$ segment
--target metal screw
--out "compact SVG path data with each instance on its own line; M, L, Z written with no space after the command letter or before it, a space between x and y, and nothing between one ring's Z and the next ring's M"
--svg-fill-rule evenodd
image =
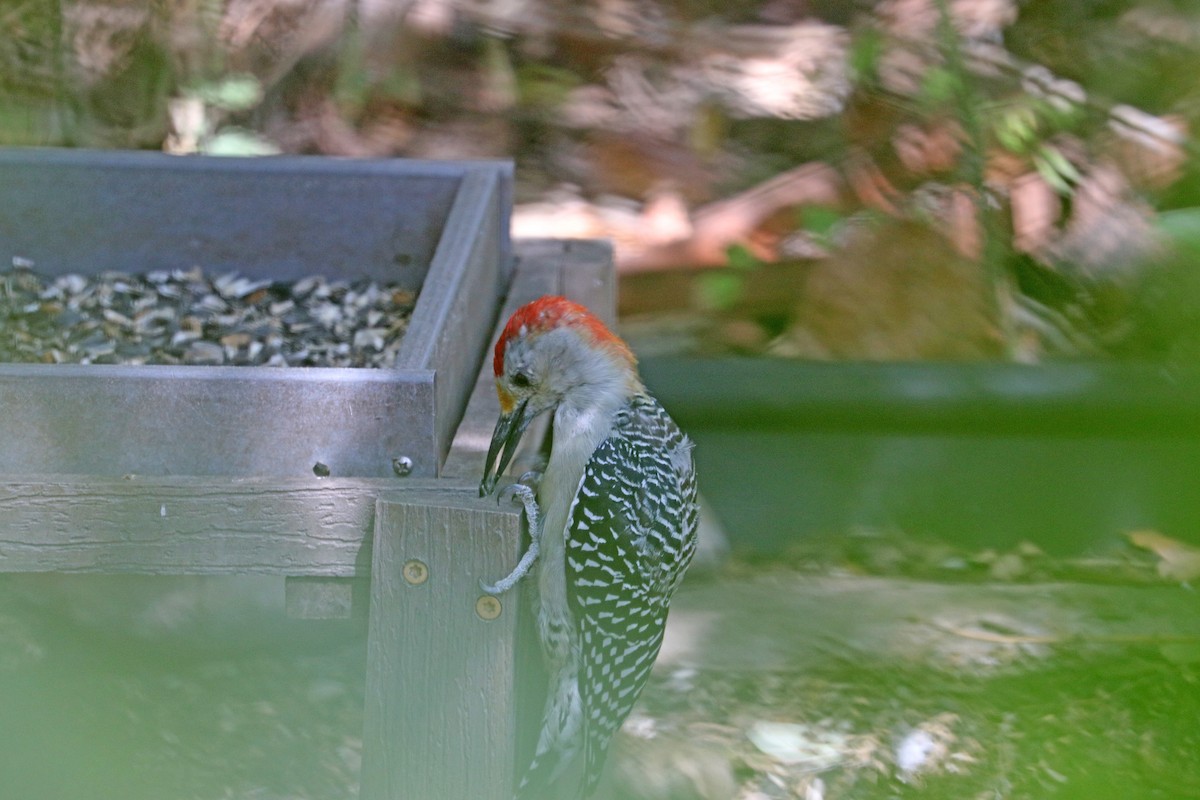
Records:
M411 472L413 467L413 463L412 459L406 456L400 456L392 460L392 467L396 476L401 477L407 477Z
M502 605L497 597L489 595L483 595L478 598L475 607L476 613L481 619L489 621L494 620L500 616L502 609Z
M403 567L402 573L405 580L412 585L418 585L422 584L428 579L429 573L427 565L418 559L413 559L406 562Z
M312 468L314 475L321 477L328 477L330 474L330 468L322 462L317 461Z

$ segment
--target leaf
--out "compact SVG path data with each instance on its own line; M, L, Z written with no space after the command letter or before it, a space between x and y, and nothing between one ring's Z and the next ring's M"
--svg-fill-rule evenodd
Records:
M692 151L706 158L712 157L719 153L727 135L728 125L725 115L721 108L715 104L705 102L696 110L693 123L688 132L688 143Z
M994 130L997 139L1004 148L1014 153L1020 154L1028 151L1038 132L1038 120L1036 112L1027 106L1020 106L1006 111L996 124Z
M740 275L727 272L711 272L702 276L696 284L696 303L702 310L715 311L727 311L742 298L744 287L744 280Z
M728 265L735 269L746 271L754 270L762 266L763 262L755 256L748 248L741 244L732 244L726 250L726 254Z
M843 219L842 214L835 209L827 206L809 206L802 209L801 216L803 230L827 242L834 228L841 223Z
M343 38L338 56L337 72L332 94L337 105L344 115L350 118L357 117L365 105L371 89L364 63L365 55L360 33L355 30Z
M963 90L963 84L960 76L945 68L936 67L929 70L922 82L920 93L921 98L928 103L935 106L943 106L952 102Z
M855 37L851 45L849 56L849 63L854 80L861 82L872 83L878 79L878 68L884 49L884 42L882 33L877 28L864 28Z
M252 132L241 128L233 127L228 127L223 129L202 145L201 150L204 154L219 156L258 156L279 154L279 150L274 144Z
M1062 153L1058 148L1046 144L1040 150L1040 154L1054 170L1066 180L1073 184L1078 184L1083 177L1078 170Z
M1033 156L1032 161L1036 170L1045 182L1061 195L1068 196L1073 195L1074 188L1041 154Z
M254 107L262 100L263 94L262 88L257 78L247 74L233 74L218 82L202 84L192 89L190 93L204 101L207 105L231 111L243 111Z
M556 109L564 103L572 90L582 84L582 79L570 70L539 63L531 63L518 67L516 74L519 101L523 106L551 110Z

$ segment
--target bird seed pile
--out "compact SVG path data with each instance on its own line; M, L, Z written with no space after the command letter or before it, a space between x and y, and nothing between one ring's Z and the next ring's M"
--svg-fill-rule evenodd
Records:
M252 280L230 272L213 278L197 267L188 270L156 271L141 275L107 272L92 276L69 274L49 279L22 265L0 272L0 362L108 364L237 365L343 367L392 367L413 309L415 293L400 286L369 281L333 281L314 276L291 282Z

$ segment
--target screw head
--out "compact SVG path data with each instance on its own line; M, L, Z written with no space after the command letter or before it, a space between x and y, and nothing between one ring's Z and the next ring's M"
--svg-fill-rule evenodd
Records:
M478 616L485 621L489 621L494 620L499 617L502 611L502 605L499 599L490 595L483 595L478 598L475 605L475 609Z
M429 576L429 571L427 565L418 559L413 559L408 561L403 565L402 574L405 580L411 585L419 585L425 583Z
M413 463L412 459L406 456L400 456L392 459L392 469L396 476L401 477L405 477L409 475L413 468Z

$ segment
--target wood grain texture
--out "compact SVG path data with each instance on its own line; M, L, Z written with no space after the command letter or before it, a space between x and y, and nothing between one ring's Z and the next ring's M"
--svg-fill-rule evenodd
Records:
M433 428L439 462L445 457L475 383L501 299L512 272L506 209L500 202L512 180L510 170L477 170L465 173L428 275L410 327L401 346L397 366L411 370L436 370Z
M398 479L239 479L215 477L152 477L102 478L91 476L48 475L0 478L0 572L30 572L39 571L171 574L231 574L244 573L349 577L369 574L370 544L376 498L381 492L397 488Z
M487 341L487 347L467 406L441 471L441 476L478 481L482 476L483 465L493 429L500 412L495 386L490 351L508 318L521 305L544 294L556 292L558 288L559 269L554 265L543 263L528 264L522 259L492 334ZM527 437L527 441L532 441L534 437Z
M320 264L327 278L397 280L420 292L396 370L232 367L0 364L0 473L304 476L320 461L337 476L389 477L395 457L409 457L413 476L435 477L469 394L511 264L510 217L513 166L504 163L296 158L237 160L211 158L177 159L160 154L15 149L0 151L0 234L9 252L35 261L40 271L56 274L122 269L148 271L200 263L215 274L228 270L275 280L303 277Z
M544 688L529 620L520 613L520 591L507 593L494 620L479 614L480 578L495 579L513 568L523 547L519 508L476 496L482 462L498 412L487 349L481 360L469 403L440 478L184 477L49 474L0 476L0 572L67 572L177 574L270 574L286 576L288 611L302 617L346 616L355 600L353 578L371 577L362 795L365 800L393 800L400 797L487 800L510 795L517 746L525 759ZM501 322L520 304L546 293L565 293L612 320L611 250L600 245L537 242L519 247L523 255ZM405 565L418 560L427 570L427 579L416 584L405 578ZM443 321L452 327L471 306L456 306ZM536 443L517 461L526 463Z
M557 247L562 248L560 280L560 294L585 305L610 327L615 325L617 317L617 284L612 245L609 241L591 240L546 240L543 246L550 248Z
M435 477L441 453L435 448L435 376L432 370L207 366L38 364L0 364L0 472L9 474L62 473L119 476L130 472L152 475L311 476L315 462L326 463L334 476L391 477L393 457L408 455L413 461L413 476ZM471 378L462 376L464 393Z
M361 797L365 800L395 800L399 798L467 798L481 800L508 798L512 787L517 714L514 667L520 592L512 592L498 599L503 606L498 618L486 621L477 614L480 577L495 578L510 569L520 553L520 517L515 507L476 497L470 487L454 491L388 494L378 500L372 575ZM415 584L405 578L405 565L413 560L425 566L425 581Z

